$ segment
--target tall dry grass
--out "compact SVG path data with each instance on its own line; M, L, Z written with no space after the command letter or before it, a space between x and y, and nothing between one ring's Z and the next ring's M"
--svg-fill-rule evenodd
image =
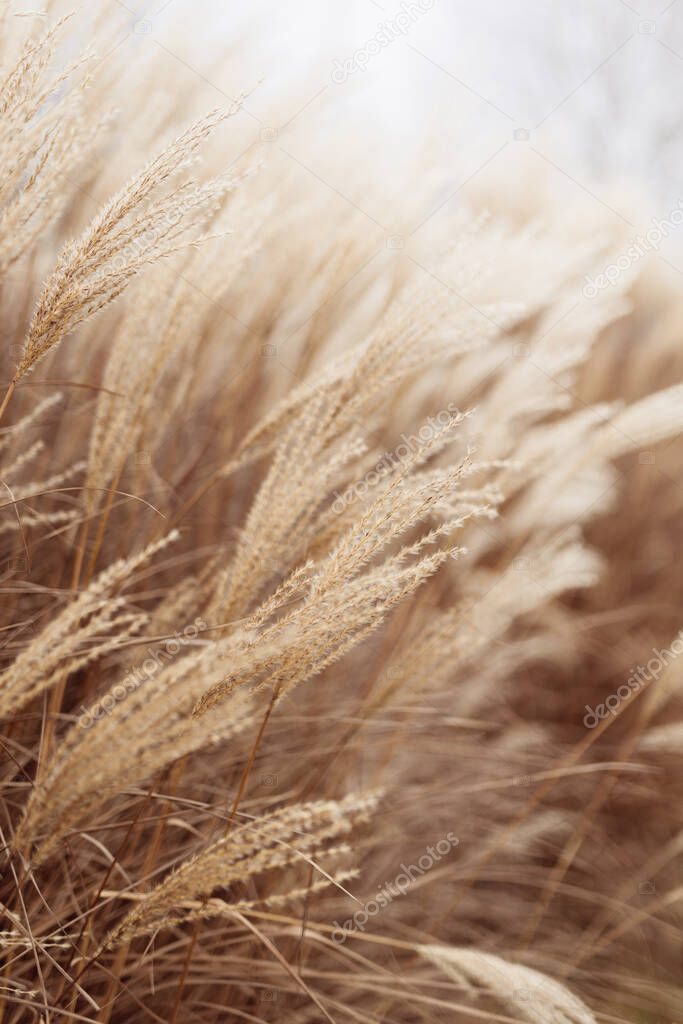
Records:
M359 214L252 144L227 168L221 152L231 131L239 135L242 95L207 116L193 115L196 96L135 109L163 72L152 60L123 69L122 54L97 55L121 13L98 8L64 20L52 4L47 19L2 16L0 299L4 393L0 428L2 601L0 688L2 770L0 1015L4 1021L388 1021L519 1020L539 1024L675 1020L681 1005L681 661L656 655L663 666L588 729L583 718L678 636L682 586L677 562L683 494L681 300L665 266L650 262L589 300L581 293L583 278L618 255L627 237L588 203L565 209L539 190L524 208L505 181L480 184L457 215L445 209L433 222L429 267L360 229Z

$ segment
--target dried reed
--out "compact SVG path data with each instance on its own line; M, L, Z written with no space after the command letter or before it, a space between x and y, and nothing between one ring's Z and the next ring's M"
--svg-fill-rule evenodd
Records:
M312 191L287 167L248 155L225 170L219 140L240 127L241 98L224 111L196 117L194 96L182 96L183 131L168 107L153 108L125 155L106 148L136 107L159 73L152 59L123 75L123 52L72 60L62 53L125 15L98 8L94 19L1 19L4 68L0 107L0 311L7 390L0 411L2 593L2 843L2 1021L345 1020L402 1024L486 1018L544 1024L672 1020L681 999L680 773L675 772L683 723L680 664L674 658L682 586L676 566L680 530L683 405L679 296L663 268L645 263L617 288L580 300L583 276L619 251L624 233L583 202L568 211L539 195L532 215L498 182L491 216L485 194L468 194L465 213L437 217L427 274L418 258L378 259L357 215ZM646 684L610 705L636 664L655 662ZM583 726L585 709L608 701L595 729ZM451 832L460 841L444 855L438 843Z

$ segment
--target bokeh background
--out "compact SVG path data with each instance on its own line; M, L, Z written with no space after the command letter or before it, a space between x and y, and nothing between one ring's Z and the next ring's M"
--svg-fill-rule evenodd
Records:
M428 146L433 166L453 166L453 189L475 179L489 164L517 175L522 148L531 175L535 167L550 174L558 191L588 190L597 202L614 205L614 189L640 192L646 215L665 216L681 196L680 90L683 83L683 4L678 0L416 0L399 4L383 0L299 0L291 5L262 0L247 5L210 0L159 0L155 3L111 0L120 10L120 31L111 44L126 47L132 64L142 49L153 46L166 54L169 93L203 82L206 104L218 104L247 90L251 93L240 116L246 135L264 136L344 193L345 155L330 150L332 129L343 116L372 152L366 166L381 179L387 206L396 192L410 188L411 157ZM334 70L351 62L356 67L342 82Z

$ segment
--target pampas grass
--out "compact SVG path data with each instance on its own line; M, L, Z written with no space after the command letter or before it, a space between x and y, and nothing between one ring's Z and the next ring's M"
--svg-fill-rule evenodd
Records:
M205 115L195 95L136 120L136 93L161 74L151 58L122 75L122 55L97 56L120 11L60 18L53 3L46 19L4 17L0 208L0 315L5 395L0 414L0 556L2 561L0 995L2 1021L381 1021L522 1020L537 1024L672 1020L681 1003L680 752L683 707L676 644L682 595L677 563L682 499L681 300L665 270L645 261L613 288L582 297L583 276L612 261L626 243L622 228L583 202L566 211L540 194L531 214L502 180L435 218L428 257L374 251L357 215L250 145L227 168L220 147L239 127L243 97ZM620 695L631 672L655 661L645 684ZM124 118L137 125L124 161L106 147L124 145ZM583 718L615 692L620 699L589 728ZM430 183L418 177L414 191L430 209Z

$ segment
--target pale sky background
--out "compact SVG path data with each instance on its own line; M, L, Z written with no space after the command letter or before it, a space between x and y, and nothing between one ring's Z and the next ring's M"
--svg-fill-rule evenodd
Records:
M331 90L382 151L409 146L430 133L444 142L435 159L447 159L449 147L470 148L472 169L505 142L525 143L513 133L528 130L530 145L559 158L562 170L588 185L622 179L639 183L663 217L683 193L680 176L683 141L680 130L683 75L683 0L434 0L427 11L413 14L409 27L340 85L331 80L333 68L367 51L374 35L404 9L417 10L419 4L389 0L296 0L285 4L269 0L235 3L216 0L162 0L148 5L132 0L130 10L149 10L150 35L161 38L172 22L182 23L184 56L210 78L211 50L224 51L244 31L253 41L249 48L249 62L265 76L249 106L267 121L273 97L294 93L306 108L298 118L321 118ZM227 60L216 84L234 92L253 83L239 82L240 62Z
M272 142L271 153L300 164L304 174L358 206L388 234L404 229L391 218L408 207L415 177L439 179L434 196L454 194L489 175L494 182L514 182L520 195L533 192L538 174L562 204L578 197L618 219L633 233L646 231L654 215L665 219L683 197L683 136L680 131L683 78L683 0L289 0L107 0L118 21L110 43L132 68L137 58L152 54L159 60L158 87L174 105L177 95L196 93L198 112L205 112L246 91L249 97L225 134L225 158L228 165L256 141ZM154 96L141 95L137 123L129 127L126 143L132 148L134 133L144 134L146 111ZM663 247L683 271L683 231ZM15 11L31 10L31 0L9 0ZM634 195L639 216L632 216Z

